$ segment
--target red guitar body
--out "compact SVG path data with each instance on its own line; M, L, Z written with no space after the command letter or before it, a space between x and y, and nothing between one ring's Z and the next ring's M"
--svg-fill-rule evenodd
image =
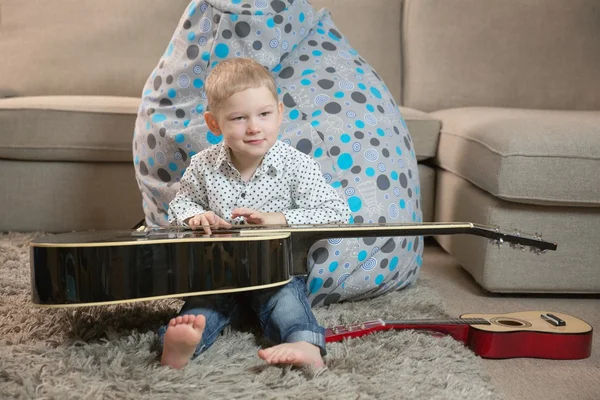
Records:
M583 359L590 356L592 344L592 327L580 319L560 313L530 311L526 312L493 315L487 314L464 314L460 318L445 321L423 320L391 321L372 321L347 327L343 326L335 327L326 330L326 342L334 342L349 338L354 338L384 330L423 330L439 334L448 335L461 342L483 358L496 359L517 358L521 357L566 360Z

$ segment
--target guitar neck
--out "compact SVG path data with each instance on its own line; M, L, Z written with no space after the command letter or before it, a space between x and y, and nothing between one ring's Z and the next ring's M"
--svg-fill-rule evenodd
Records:
M327 342L335 342L340 341L346 338L354 338L366 335L377 331L392 330L424 330L452 336L457 340L465 342L468 336L468 330L471 325L490 325L489 321L482 318L470 318L466 319L457 318L453 319L436 320L432 319L421 319L394 321L386 321L380 320L365 322L360 324L337 326L326 329L325 335Z
M293 274L306 274L308 252L314 243L320 240L335 238L379 237L422 236L463 234L475 235L490 239L492 244L500 245L505 242L510 243L513 248L523 249L527 246L536 253L543 253L549 250L556 250L557 244L541 240L537 235L531 236L523 235L519 230L512 233L503 232L498 228L468 223L430 223L408 224L351 224L329 225L298 225L276 226L246 226L239 231L241 236L263 235L266 231L270 233L289 232L292 237L293 261L294 269Z

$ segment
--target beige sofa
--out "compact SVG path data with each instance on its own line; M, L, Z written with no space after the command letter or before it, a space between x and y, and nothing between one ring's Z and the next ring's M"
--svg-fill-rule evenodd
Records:
M439 243L461 263L486 290L504 292L600 292L600 273L596 263L600 256L600 179L596 170L600 165L600 28L600 8L596 0L548 0L531 3L518 0L370 0L312 0L315 8L328 7L341 31L382 76L401 107L414 142L419 164L424 221L470 221L540 233L559 243L559 251L542 257L489 246L484 239L470 236L439 236ZM132 131L143 84L162 55L188 0L103 0L39 0L35 2L0 1L0 187L0 231L59 231L131 227L142 218L141 201L134 175L131 151Z

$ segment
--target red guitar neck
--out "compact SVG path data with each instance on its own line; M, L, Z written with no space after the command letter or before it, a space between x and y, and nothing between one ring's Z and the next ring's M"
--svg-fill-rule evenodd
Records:
M468 335L471 324L478 324L489 325L488 321L484 319L449 319L447 320L415 320L393 321L385 321L381 320L365 322L365 323L347 326L337 326L325 330L326 342L335 342L343 340L345 338L357 338L377 331L394 330L405 330L409 329L418 330L425 330L451 336L456 340L465 343L467 342Z

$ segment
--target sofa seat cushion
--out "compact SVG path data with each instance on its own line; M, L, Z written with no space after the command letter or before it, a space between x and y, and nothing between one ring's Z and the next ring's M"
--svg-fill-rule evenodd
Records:
M452 172L495 196L509 201L533 204L595 206L600 205L600 149L600 111L571 111L537 110L474 107L442 110L431 114L443 122L436 162L441 168Z
M435 157L438 145L441 122L433 117L429 114L415 109L404 107L400 107L401 114L405 121L413 142L417 160L420 161Z
M132 161L131 145L137 110L141 99L130 97L96 96L41 96L37 97L20 97L0 99L0 125L2 129L0 136L0 158L5 159L46 161L127 162Z

